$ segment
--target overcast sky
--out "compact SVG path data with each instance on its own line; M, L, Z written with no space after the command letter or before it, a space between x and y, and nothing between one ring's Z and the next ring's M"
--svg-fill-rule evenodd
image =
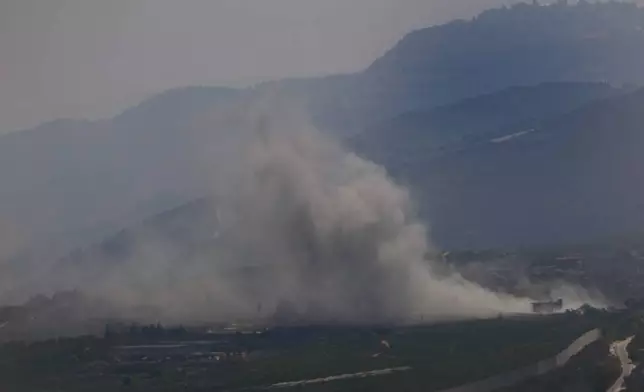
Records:
M0 133L34 126L41 122L63 117L94 118L111 115L151 94L173 87L189 85L215 85L242 86L269 79L354 71L364 68L410 30L447 21L456 17L467 18L490 6L510 3L514 0L0 0Z

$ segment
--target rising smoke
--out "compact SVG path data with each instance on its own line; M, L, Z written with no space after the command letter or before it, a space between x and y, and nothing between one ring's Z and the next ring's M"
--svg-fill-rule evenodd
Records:
M51 289L77 289L108 301L125 316L141 316L138 306L148 305L161 311L150 317L176 322L227 320L238 318L265 320L276 314L309 322L408 322L475 317L493 317L501 313L529 312L531 300L491 291L462 277L459 273L431 260L432 251L426 226L417 219L409 191L392 181L385 169L348 151L329 136L318 131L288 105L261 105L252 104L224 115L217 113L210 125L226 138L217 137L216 150L204 149L209 155L212 214L208 215L214 226L207 245L198 252L186 252L153 235L140 234L135 240L135 251L120 263L106 262L97 254L89 264L74 264L45 275Z
M310 317L327 317L349 321L407 319L416 315L443 317L486 315L527 310L528 301L492 293L453 274L449 276L438 276L426 256L429 250L425 226L415 219L409 193L390 179L383 168L343 150L338 144L323 136L310 126L282 112L277 119L269 118L262 122L245 154L240 177L229 198L235 217L229 228L231 237L245 244L252 252L251 259L255 262L267 262L274 266L267 278L270 289L261 297L287 300Z
M529 300L492 292L466 280L456 273L440 271L428 257L430 249L426 227L417 220L409 192L392 181L383 168L343 149L340 144L319 132L292 111L262 108L245 111L236 127L236 137L227 140L225 160L218 158L213 183L217 228L213 236L216 246L210 254L177 261L168 245L148 240L141 241L141 252L128 263L103 273L92 284L92 289L127 303L144 303L159 306L175 318L265 317L276 309L312 321L361 322L408 321L497 315L502 312L524 312L529 310Z

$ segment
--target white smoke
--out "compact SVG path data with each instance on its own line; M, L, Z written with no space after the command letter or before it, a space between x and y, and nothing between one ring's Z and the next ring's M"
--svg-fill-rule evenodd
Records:
M47 285L51 290L76 288L102 298L123 309L149 305L161 309L161 318L175 321L226 320L233 318L267 318L277 309L286 308L310 322L406 322L475 317L493 317L501 313L529 312L530 300L488 290L429 260L430 248L426 226L417 219L409 192L389 178L385 169L346 150L338 143L315 129L295 111L270 105L258 108L254 103L242 108L213 115L210 124L219 136L214 144L205 144L201 153L207 153L214 201L212 219L217 226L207 252L185 253L153 235L138 235L136 249L124 262L106 263L98 254L90 264L74 264L47 274Z
M265 266L260 279L248 290L227 282L234 298L245 298L253 304L259 300L271 309L283 300L308 317L352 322L394 320L412 320L420 315L429 319L498 315L507 312L524 312L529 310L529 300L491 292L453 273L439 274L427 256L430 250L426 227L416 217L408 191L391 180L383 168L346 151L337 143L321 134L300 117L282 109L279 114L262 112L244 128L252 130L250 137L245 138L238 161L234 162L235 174L225 187L218 187L219 210L224 217L219 236L224 245L236 255L239 263Z

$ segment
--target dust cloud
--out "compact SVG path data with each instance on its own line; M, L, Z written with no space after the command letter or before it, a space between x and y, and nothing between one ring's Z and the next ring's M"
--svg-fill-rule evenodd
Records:
M384 168L347 151L333 139L313 128L298 111L262 105L238 113L234 135L219 147L227 153L213 157L213 218L217 226L212 236L213 245L208 254L186 257L174 254L170 246L150 238L141 239L138 254L127 263L109 268L95 275L88 290L122 304L144 304L159 307L167 317L178 319L209 319L278 317L278 321L337 322L412 322L421 318L426 321L439 319L496 316L500 313L528 312L530 300L493 292L465 279L456 272L439 268L428 257L431 250L426 226L417 219L410 193L389 178Z
M295 105L277 104L264 100L213 113L201 126L208 126L215 137L195 150L208 166L209 197L199 219L206 228L180 233L182 245L144 230L131 239L127 256L116 258L90 252L91 257L56 265L53 269L40 271L26 283L35 293L77 290L97 300L102 306L84 306L88 317L118 317L181 323L243 320L276 323L289 322L318 323L409 323L480 317L495 317L501 314L531 312L531 299L493 291L465 278L456 270L432 258L438 252L430 245L428 228L417 216L410 190L393 182L384 168L349 151L326 133L317 131ZM579 296L563 285L556 293L566 297Z

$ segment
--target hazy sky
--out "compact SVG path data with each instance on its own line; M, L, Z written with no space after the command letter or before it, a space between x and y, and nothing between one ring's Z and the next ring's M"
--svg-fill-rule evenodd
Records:
M33 126L41 122L63 117L88 118L111 115L151 94L168 88L189 85L224 85L241 86L268 79L352 71L365 67L410 30L446 21L456 17L469 17L489 6L513 2L513 0L0 0L0 133Z

